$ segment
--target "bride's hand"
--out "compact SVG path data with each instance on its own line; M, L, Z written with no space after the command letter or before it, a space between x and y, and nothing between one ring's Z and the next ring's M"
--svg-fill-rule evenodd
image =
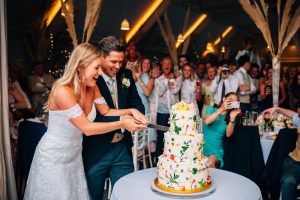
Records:
M122 115L120 119L121 123L121 127L131 132L134 131L138 131L143 129L147 127L146 126L145 124L140 124L139 121L138 121L131 116L129 115L124 115L123 117Z
M136 109L131 109L131 111L130 109L131 113L135 120L139 121L141 124L148 124L149 122L145 115L141 113L141 112Z

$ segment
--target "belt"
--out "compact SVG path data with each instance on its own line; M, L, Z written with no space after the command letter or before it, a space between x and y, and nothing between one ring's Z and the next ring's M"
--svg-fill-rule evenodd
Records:
M112 143L116 143L120 141L124 138L124 134L120 133L115 133L113 138L111 142Z

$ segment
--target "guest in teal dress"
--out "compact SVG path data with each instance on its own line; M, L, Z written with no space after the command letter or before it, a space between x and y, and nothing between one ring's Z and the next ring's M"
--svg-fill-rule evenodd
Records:
M223 167L223 157L224 153L223 148L223 138L226 134L226 137L230 137L233 133L235 122L236 116L242 111L235 105L239 105L238 97L236 93L230 92L224 96L218 108L216 107L208 106L204 118L203 132L204 136L204 155L208 157L208 162L209 166L214 168L217 167Z

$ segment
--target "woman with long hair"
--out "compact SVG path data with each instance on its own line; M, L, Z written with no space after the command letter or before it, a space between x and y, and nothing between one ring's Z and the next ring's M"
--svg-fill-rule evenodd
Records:
M154 85L154 80L151 75L151 70L152 66L150 58L146 57L145 57L141 59L140 68L139 66L138 70L133 70L132 69L134 78L136 81L136 85L138 93L140 97L145 108L145 113L148 114L149 114L149 101L148 97L149 97L153 89Z
M26 188L24 199L76 199L80 200L85 199L90 199L83 168L82 157L82 133L88 136L92 135L103 134L114 130L123 128L132 131L137 131L144 128L147 121L144 115L134 109L130 109L118 110L109 108L101 94L96 84L97 79L101 74L101 59L100 54L96 48L90 44L84 43L76 47L73 51L69 60L63 76L54 83L45 107L49 112L49 116L48 129L40 141L36 149L32 163ZM97 122L92 122L96 116L96 110L102 115L115 116L121 116L119 121L103 123Z
M208 157L208 162L210 167L223 167L223 157L224 153L223 146L223 136L230 137L233 133L236 117L241 111L239 108L239 103L238 96L235 92L230 92L224 96L218 107L219 108L209 106L206 111L206 115L204 116L204 120L203 131L205 144L204 145L204 155Z
M207 70L207 79L202 85L201 90L201 94L204 98L203 107L202 106L201 116L203 117L205 115L207 107L209 106L213 106L214 104L214 94L210 89L210 87L214 79L217 74L217 72L216 68L212 67L209 67Z

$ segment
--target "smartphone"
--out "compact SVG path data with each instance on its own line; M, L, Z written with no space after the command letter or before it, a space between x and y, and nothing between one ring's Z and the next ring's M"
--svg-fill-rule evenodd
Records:
M231 102L231 108L240 108L240 102L236 101L232 101L234 102Z

